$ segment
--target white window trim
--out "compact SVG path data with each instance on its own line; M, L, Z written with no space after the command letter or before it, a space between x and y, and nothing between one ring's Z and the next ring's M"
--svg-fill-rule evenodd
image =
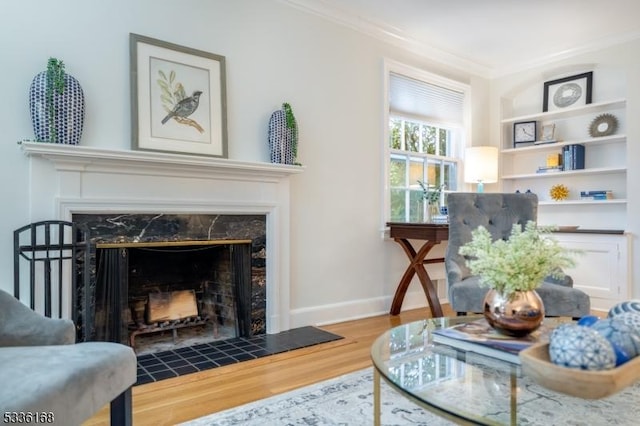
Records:
M471 109L471 89L470 85L452 80L384 57L383 64L383 95L382 146L383 150L382 161L382 182L380 187L383 188L381 212L381 229L383 237L388 236L386 223L389 221L390 199L389 174L389 160L391 152L389 145L389 91L390 81L389 77L392 72L412 77L453 90L464 92L463 120L464 124L463 138L464 138L462 146L466 147L471 146L471 128L472 124ZM457 167L457 180L461 189L468 190L468 186L463 180L463 167ZM463 158L463 152L458 155Z

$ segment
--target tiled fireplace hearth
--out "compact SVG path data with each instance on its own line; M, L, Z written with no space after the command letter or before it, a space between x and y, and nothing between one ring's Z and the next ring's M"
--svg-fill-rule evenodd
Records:
M30 216L26 222L56 219L85 223L91 230L90 238L107 243L130 243L154 241L246 239L251 241L252 263L252 324L257 327L262 320L267 335L289 330L289 177L302 171L302 167L140 151L120 151L74 146L28 142L21 145L30 162ZM69 318L74 305L67 296L63 301L63 307Z

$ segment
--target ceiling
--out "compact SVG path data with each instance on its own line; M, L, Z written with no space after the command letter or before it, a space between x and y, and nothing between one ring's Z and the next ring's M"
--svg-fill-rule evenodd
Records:
M640 1L636 0L283 0L291 5L404 47L416 53L440 60L456 67L471 70L487 77L494 77L640 37Z

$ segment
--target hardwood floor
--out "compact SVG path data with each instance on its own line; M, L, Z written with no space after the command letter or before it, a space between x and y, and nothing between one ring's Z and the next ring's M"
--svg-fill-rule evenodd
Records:
M385 331L397 325L429 317L427 308L403 312L397 316L385 315L319 327L344 337L340 340L241 363L134 387L133 392L133 421L135 426L147 426L172 425L318 382L371 366L370 348L374 340ZM104 407L98 414L87 421L83 425L109 425L108 407ZM454 315L447 305L443 305L444 315Z

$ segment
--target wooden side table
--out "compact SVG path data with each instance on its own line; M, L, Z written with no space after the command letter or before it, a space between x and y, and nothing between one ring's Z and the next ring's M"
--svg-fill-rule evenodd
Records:
M443 311L437 294L437 290L423 265L427 264L444 262L443 258L424 259L431 249L437 244L448 239L448 224L420 223L388 222L391 237L401 246L409 259L410 263L403 275L396 290L390 311L390 315L396 315L400 313L403 300L414 274L418 276L425 294L433 317L443 317ZM417 252L410 243L410 239L425 241Z

